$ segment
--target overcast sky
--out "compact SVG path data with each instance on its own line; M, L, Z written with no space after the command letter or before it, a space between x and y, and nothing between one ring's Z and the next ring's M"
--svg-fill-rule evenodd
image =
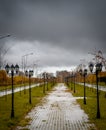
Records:
M104 56L106 55L106 0L8 0L0 0L0 35L11 34L11 37L0 40L0 45L5 44L6 48L11 47L5 56L6 62L13 63L17 63L21 64L21 60L23 55L28 54L33 52L33 55L29 55L27 61L29 65L35 63L39 64L39 66L46 67L50 68L57 67L63 68L61 67L67 67L71 69L71 66L77 66L80 62L81 59L85 59L87 62L90 58L88 52L92 52L96 49L97 51L100 50L102 51Z

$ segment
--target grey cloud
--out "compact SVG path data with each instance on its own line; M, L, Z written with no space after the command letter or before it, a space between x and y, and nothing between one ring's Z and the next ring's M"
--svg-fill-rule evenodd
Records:
M106 53L106 14L106 7L105 9L106 1L104 0L88 0L90 1L81 0L75 1L77 0L51 0L53 1L47 0L12 0L6 1L8 0L2 0L4 1L0 1L0 34L5 34L9 33L13 35L18 41L28 41L33 47L33 49L37 45L33 42L35 41L39 41L41 46L40 53L44 55L39 58L41 58L44 64L48 62L49 65L53 65L55 60L58 65L58 61L61 65L63 61L67 64L71 64L72 63L68 61L66 57L69 57L69 55L74 55L73 53L77 54L75 55L80 55L79 57L77 56L78 60L82 56L93 50L95 48L103 50L103 53ZM49 56L44 56L45 50L49 52L47 53L51 54L51 58L50 59L46 58ZM73 62L76 63L76 59L72 56L69 58L73 59ZM61 52L63 56L58 60L58 56L57 58L56 55L60 56ZM45 44L46 49L43 49L43 48ZM55 54L53 54L55 49L56 50ZM52 51L50 53L48 50ZM69 54L66 53L69 52ZM73 52L72 54L70 53Z
M13 35L17 35L15 36L19 38L32 39L50 41L56 41L56 43L60 42L66 38L70 39L70 37L92 37L99 37L104 34L104 26L105 26L103 22L105 19L105 11L104 3L102 2L90 2L92 1L86 2L82 1L78 2L69 1L63 2L58 1L50 2L41 2L25 1L27 2L23 1L24 2L15 0L14 1L8 2L4 0L5 1L3 5L1 4L2 7L1 12L1 23L5 25L0 27L2 27L2 32L8 31L9 32L13 33Z

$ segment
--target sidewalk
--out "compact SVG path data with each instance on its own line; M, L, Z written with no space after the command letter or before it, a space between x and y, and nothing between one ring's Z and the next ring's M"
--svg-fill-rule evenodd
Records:
M32 119L29 126L24 127L24 128L28 128L30 130L96 130L94 124L89 123L88 117L80 107L77 103L76 100L63 84L58 84L50 94L44 98L42 105L34 108L27 116L28 117L29 117ZM23 128L23 127L17 127L17 129L15 130L22 130Z
M25 90L28 89L29 89L29 85L25 86L21 86L16 88L14 88L14 93L21 91L23 91L25 88ZM12 90L10 89L8 90L6 90L0 91L0 97L7 95L12 93ZM41 85L38 83L36 84L31 85L31 88Z
M97 89L97 85L95 84L90 84L86 83L85 86L92 88ZM106 93L106 87L104 86L102 86L98 85L98 89L102 91L105 91ZM76 84L84 85L84 83L78 83Z

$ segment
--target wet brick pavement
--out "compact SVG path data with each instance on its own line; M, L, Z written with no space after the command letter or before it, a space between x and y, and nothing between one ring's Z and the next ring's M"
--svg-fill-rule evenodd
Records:
M50 94L44 98L42 105L34 108L27 116L28 117L29 117L33 120L31 120L29 125L25 127L22 127L18 126L16 130L22 130L25 128L29 129L30 130L96 130L96 129L93 123L89 123L88 117L76 102L76 98L72 96L72 95L67 89L64 85L65 84L58 84Z

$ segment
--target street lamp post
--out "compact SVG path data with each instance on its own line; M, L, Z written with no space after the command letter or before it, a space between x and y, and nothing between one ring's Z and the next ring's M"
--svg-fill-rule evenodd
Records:
M13 79L14 75L14 71L16 71L16 75L19 71L19 67L16 63L15 67L12 63L11 67L7 64L5 67L7 74L9 73L9 70L11 70L11 74L12 82L12 103L11 114L11 118L15 117L14 116L14 85L13 87L14 84Z
M66 83L68 87L69 85L69 79L68 81L69 77L67 75L66 79Z
M86 104L86 91L85 82L85 78L87 74L87 69L84 69L84 72L81 68L80 70L80 76L81 74L84 78L84 104Z
M71 89L73 92L73 72L72 70L71 77Z
M31 96L31 76L33 76L33 70L29 70L29 73L26 69L25 74L25 75L29 77L29 103L31 104L32 103Z
M53 77L53 87L55 84L55 77L53 75L52 79Z
M43 76L44 82L43 89L43 93L45 93L45 85L46 73L44 71Z
M97 91L97 117L99 120L100 116L100 112L99 101L99 97L98 84L98 73L102 71L102 63L98 63L95 65L96 69L96 77ZM92 64L94 63L90 63L89 66L89 68L91 72L92 73L94 65Z
M74 79L74 94L76 90L75 89L75 73L73 77Z
M48 90L48 73L46 73L46 77L47 81L46 79L47 83L47 92Z

